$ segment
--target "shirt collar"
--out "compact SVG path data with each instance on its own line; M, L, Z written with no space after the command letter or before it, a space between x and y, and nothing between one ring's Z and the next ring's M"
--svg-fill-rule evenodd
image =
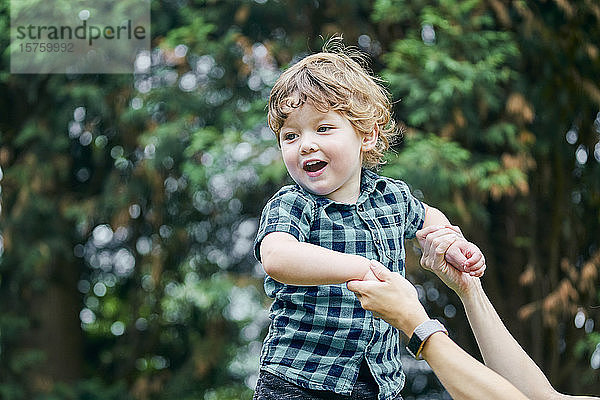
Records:
M361 185L359 197L356 204L361 204L365 202L374 191L378 188L382 191L386 183L385 179L373 171L363 168L361 176Z
M361 181L359 197L355 205L363 204L378 187L381 191L385 186L386 182L383 177L372 171L362 167L361 174ZM295 186L303 193L304 193L316 202L318 206L326 207L332 204L335 204L348 206L352 206L351 204L339 203L327 198L328 197L316 195L307 191L297 184Z

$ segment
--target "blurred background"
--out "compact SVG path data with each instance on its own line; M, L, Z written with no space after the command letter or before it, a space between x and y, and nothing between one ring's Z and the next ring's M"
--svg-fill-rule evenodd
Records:
M152 50L138 55L132 75L18 75L9 73L9 1L0 0L0 399L98 399L250 399L256 381L261 343L267 329L269 301L262 290L263 271L250 251L263 204L280 186L289 182L274 137L266 125L265 108L269 90L283 68L322 47L323 39L337 33L370 56L372 71L385 79L394 98L394 117L406 127L404 139L390 154L381 174L406 180L418 197L444 211L484 251L489 265L482 282L507 326L561 392L600 394L600 15L600 4L591 0L428 0L288 0L152 0ZM408 250L408 272L430 314L445 321L454 340L480 359L459 300L431 274L419 270L417 251ZM403 392L405 399L449 399L426 365L406 359L407 383Z

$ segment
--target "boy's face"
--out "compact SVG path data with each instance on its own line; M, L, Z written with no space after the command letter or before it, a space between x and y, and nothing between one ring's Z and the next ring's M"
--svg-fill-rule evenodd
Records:
M359 195L362 160L362 151L367 151L374 147L377 134L363 136L359 135L348 119L339 112L331 111L324 113L317 110L310 103L306 103L288 115L280 131L280 140L283 159L287 169L293 180L306 190L317 195L321 195L338 202L349 203L355 203Z

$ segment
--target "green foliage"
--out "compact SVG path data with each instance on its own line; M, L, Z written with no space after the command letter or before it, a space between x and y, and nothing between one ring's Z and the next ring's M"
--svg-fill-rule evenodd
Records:
M452 188L462 188L471 182L467 168L471 161L471 155L469 151L463 148L459 144L437 136L429 133L429 135L416 135L408 140L400 153L390 160L384 171L385 174L409 179L417 188L430 185L440 191L436 197L441 198L449 196Z
M493 29L493 18L481 10L481 5L478 1L460 2L460 6L441 1L439 7L420 7L411 5L387 4L391 8L404 7L403 16L395 21L390 18L394 14L378 3L378 21L409 25L405 39L393 42L391 50L383 57L387 65L384 75L389 82L394 98L402 100L400 117L411 126L421 128L427 131L440 131L446 125L455 121L457 134L472 142L488 139L487 117L495 118L503 105L504 88L516 75L510 65L515 63L518 52L513 35ZM433 37L425 41L420 37L427 34Z
M60 383L56 385L50 393L44 394L39 394L35 396L34 400L128 400L132 399L127 390L126 385L122 382L108 385L97 378L79 381L74 385L69 385Z

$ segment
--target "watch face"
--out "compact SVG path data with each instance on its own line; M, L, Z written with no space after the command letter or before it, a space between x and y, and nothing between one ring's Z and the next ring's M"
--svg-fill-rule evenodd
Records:
M407 345L406 348L407 351L412 357L417 358L417 356Z
M421 359L419 356L419 350L423 342L422 341L418 334L417 335L415 331L410 339L406 348L407 350L413 357L417 359Z

